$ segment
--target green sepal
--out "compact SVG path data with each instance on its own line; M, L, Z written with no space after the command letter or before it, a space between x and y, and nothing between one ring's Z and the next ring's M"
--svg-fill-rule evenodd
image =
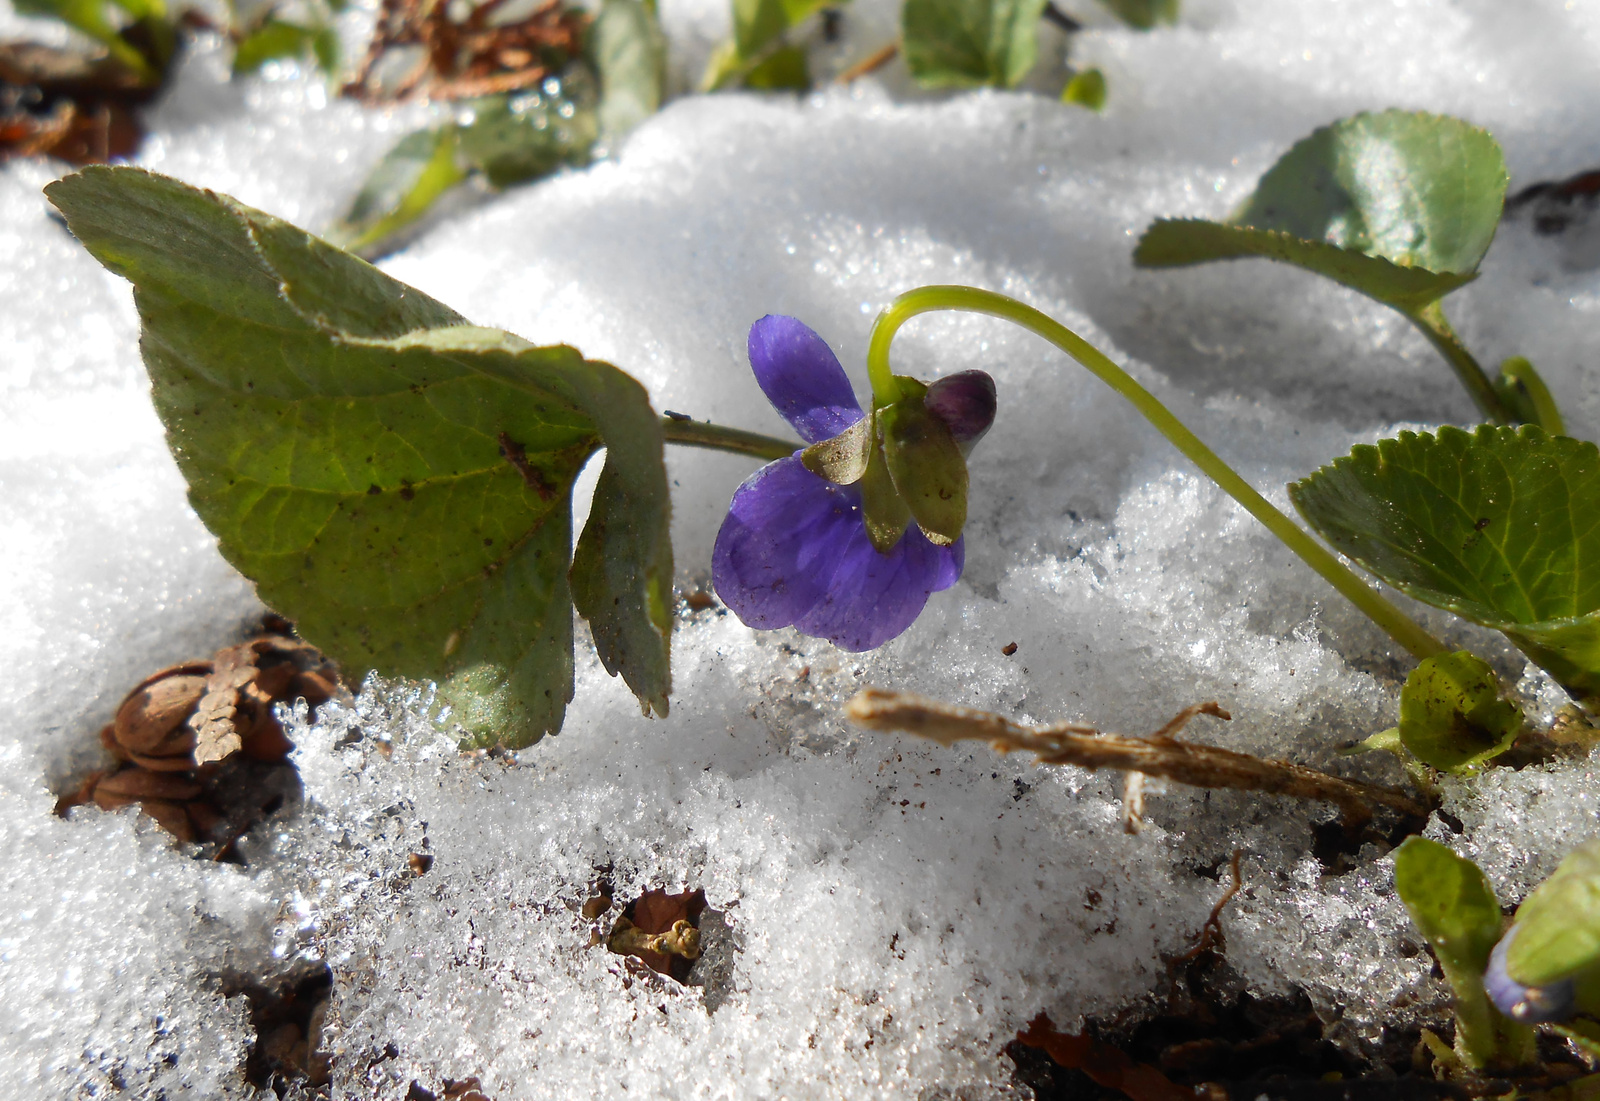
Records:
M1600 967L1600 838L1583 843L1564 858L1554 873L1524 899L1516 914L1516 935L1505 954L1507 975L1528 987L1545 985ZM1579 1010L1591 1013L1600 1012L1600 1006L1591 1001L1585 1006L1580 998Z
M1303 517L1336 549L1409 596L1501 632L1580 701L1600 700L1600 450L1593 443L1548 435L1532 425L1515 428L1484 425L1470 433L1447 425L1434 434L1405 432L1375 445L1363 445L1288 488L1290 498Z
M1462 651L1427 658L1409 675L1400 695L1399 737L1405 748L1421 761L1440 770L1455 773L1469 772L1508 750L1522 727L1523 710L1500 695L1500 683L1490 665L1468 652Z
M868 414L841 434L809 446L801 452L802 465L819 476L837 485L849 485L860 481L866 473L874 443L874 414Z
M924 402L927 386L912 378L897 375L900 399L875 411L888 471L899 495L928 540L938 546L950 546L960 537L967 515L968 473L964 456L946 424L927 410Z
M1494 385L1496 392L1517 421L1538 426L1551 435L1565 435L1564 421L1554 400L1547 387L1529 360L1524 357L1516 356L1508 358L1501 363Z
M888 553L899 542L911 520L911 511L895 488L885 457L881 437L881 422L875 418L873 445L869 452L868 463L860 483L864 523L872 545L881 553Z

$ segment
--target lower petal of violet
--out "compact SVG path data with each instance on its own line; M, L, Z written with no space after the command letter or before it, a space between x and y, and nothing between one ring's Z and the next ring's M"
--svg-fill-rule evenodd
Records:
M913 526L887 556L872 549L861 514L857 489L832 485L804 468L797 455L768 465L739 487L718 536L712 562L717 595L747 624L764 630L791 626L853 652L874 649L905 631L921 611L930 593L950 587L959 578L964 562L963 542L944 548L934 546Z
M805 634L829 640L843 650L858 652L874 649L904 632L922 611L930 594L949 587L959 578L964 561L964 540L943 548L932 545L914 524L888 554L881 554L872 547L863 523L857 525L841 554L838 567L822 600L795 624Z
M805 469L797 455L766 465L738 488L716 540L713 557L713 580L719 597L748 626L772 630L793 625L823 598L839 561L839 549L846 545L853 530L865 533L855 492L829 483Z

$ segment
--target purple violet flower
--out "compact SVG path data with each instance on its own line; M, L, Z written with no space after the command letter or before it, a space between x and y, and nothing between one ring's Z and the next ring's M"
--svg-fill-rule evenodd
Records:
M712 577L719 597L747 625L764 630L791 626L853 653L874 649L904 632L921 612L930 594L953 586L965 565L962 538L947 546L935 546L913 522L887 554L875 550L865 529L859 485L836 485L805 468L798 452L764 466L737 489L715 542ZM838 359L816 333L791 316L767 315L751 326L748 353L757 381L772 404L808 444L842 434L865 417ZM968 440L982 433L971 422L950 426ZM990 419L993 415L993 383L984 375ZM958 419L971 421L973 400L967 400Z
M1564 1020L1573 1015L1576 1007L1576 985L1570 977L1539 987L1525 985L1512 978L1507 969L1507 955L1519 927L1513 924L1492 950L1484 978L1485 991L1498 1009L1513 1020L1529 1024Z

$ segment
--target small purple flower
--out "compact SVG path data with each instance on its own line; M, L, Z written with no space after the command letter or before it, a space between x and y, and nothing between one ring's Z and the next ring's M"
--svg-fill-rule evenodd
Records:
M1484 978L1485 991L1499 1010L1515 1021L1529 1024L1564 1020L1573 1015L1576 999L1576 985L1570 977L1540 987L1524 985L1511 977L1507 969L1507 956L1518 927L1514 924L1493 948Z
M861 493L857 485L835 485L804 467L798 452L763 467L737 489L714 546L713 575L718 596L748 625L761 629L792 627L854 653L874 649L905 631L921 612L930 594L950 587L960 577L964 563L963 539L943 547L934 545L914 523L886 554L871 545L862 514ZM748 338L749 357L758 382L771 403L808 444L842 434L865 416L835 355L815 332L791 316L767 315L754 324ZM968 439L982 434L966 422L960 426ZM961 407L971 422L970 401ZM987 382L992 420L992 382Z

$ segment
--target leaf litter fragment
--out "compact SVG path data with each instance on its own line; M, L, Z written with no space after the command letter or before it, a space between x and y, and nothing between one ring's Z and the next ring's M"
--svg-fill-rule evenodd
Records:
M559 729L573 686L573 607L590 620L601 663L628 683L646 708L665 715L669 688L667 588L672 574L662 430L641 386L622 372L565 346L535 347L505 332L476 328L436 301L289 225L230 200L140 170L93 168L46 189L77 236L107 267L133 281L154 397L195 506L228 560L254 581L264 601L293 618L301 632L357 680L369 670L437 681L454 720L478 743L520 746ZM570 492L578 471L602 445L608 452L589 522L571 554ZM523 446L524 470L501 453L501 432ZM549 493L529 486L526 471L535 469Z

